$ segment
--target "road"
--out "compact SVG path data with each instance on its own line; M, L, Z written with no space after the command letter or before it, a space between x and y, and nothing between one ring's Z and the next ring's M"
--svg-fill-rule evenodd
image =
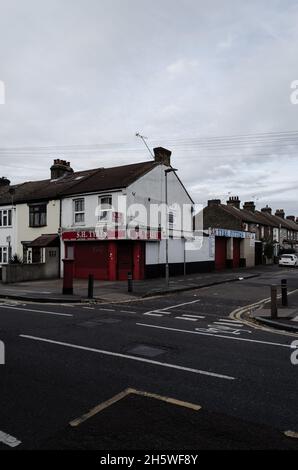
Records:
M298 272L276 268L276 272L265 274L258 278L167 296L120 304L72 305L44 305L10 302L0 304L0 338L5 344L5 365L0 366L1 397L0 408L0 449L87 448L106 448L125 449L148 446L157 449L172 445L176 448L282 448L298 448L298 410L297 406L298 368L290 363L291 343L298 337L290 334L268 331L233 320L229 316L233 310L269 296L269 284L277 283L286 276L291 290L298 288ZM75 420L79 422L75 437L69 423ZM89 425L93 426L92 435L102 436L91 443ZM138 393L127 392L118 400L118 394L130 388ZM80 418L93 408L92 416L85 420ZM285 437L284 431L291 431L293 437Z

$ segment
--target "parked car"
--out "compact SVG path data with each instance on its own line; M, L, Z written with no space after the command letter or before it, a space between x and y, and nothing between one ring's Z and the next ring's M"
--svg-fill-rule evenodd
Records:
M279 260L279 265L282 266L298 266L298 256L294 254L282 254Z

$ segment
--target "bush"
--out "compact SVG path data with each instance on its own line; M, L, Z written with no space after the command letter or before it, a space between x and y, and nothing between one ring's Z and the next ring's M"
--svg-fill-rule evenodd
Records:
M15 254L10 258L10 264L22 264L23 262L22 258L19 255Z

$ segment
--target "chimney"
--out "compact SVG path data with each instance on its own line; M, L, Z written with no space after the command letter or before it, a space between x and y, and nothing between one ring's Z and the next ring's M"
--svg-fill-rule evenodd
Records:
M295 222L295 216L291 215L290 215L285 218L291 221Z
M55 159L53 164L50 169L51 173L51 179L57 179L67 175L73 173L73 169L70 167L70 163L65 160L57 159Z
M1 177L0 180L0 187L8 186L10 185L10 181L9 179L5 177Z
M275 216L279 217L283 219L285 218L285 213L283 209L277 209L275 213Z
M240 201L238 196L231 196L230 198L229 196L229 200L225 203L227 203L227 205L235 207L239 209L240 209L240 202L242 201Z
M261 211L261 212L266 213L270 215L272 214L272 210L267 204L266 207L262 208Z
M244 201L243 209L251 212L255 212L255 203L252 201L246 201L245 203Z
M213 206L217 206L221 204L221 200L219 199L211 199L213 200L208 200L208 207Z
M171 166L171 151L166 149L162 147L158 147L153 149L154 150L155 162L163 164L166 166Z

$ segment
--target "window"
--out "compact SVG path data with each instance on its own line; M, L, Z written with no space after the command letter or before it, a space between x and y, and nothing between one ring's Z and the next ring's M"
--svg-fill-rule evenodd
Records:
M7 264L8 260L8 248L6 247L0 247L0 263L3 264Z
M84 198L78 198L73 201L74 203L74 223L76 224L80 224L85 222L85 202Z
M45 204L35 204L29 206L29 226L32 227L39 227L46 226L46 217L47 205Z
M99 221L106 221L108 217L108 212L112 210L112 196L105 196L99 198L100 211L99 216Z
M4 227L11 226L12 224L12 210L10 209L6 209L8 210L0 210L0 227Z

